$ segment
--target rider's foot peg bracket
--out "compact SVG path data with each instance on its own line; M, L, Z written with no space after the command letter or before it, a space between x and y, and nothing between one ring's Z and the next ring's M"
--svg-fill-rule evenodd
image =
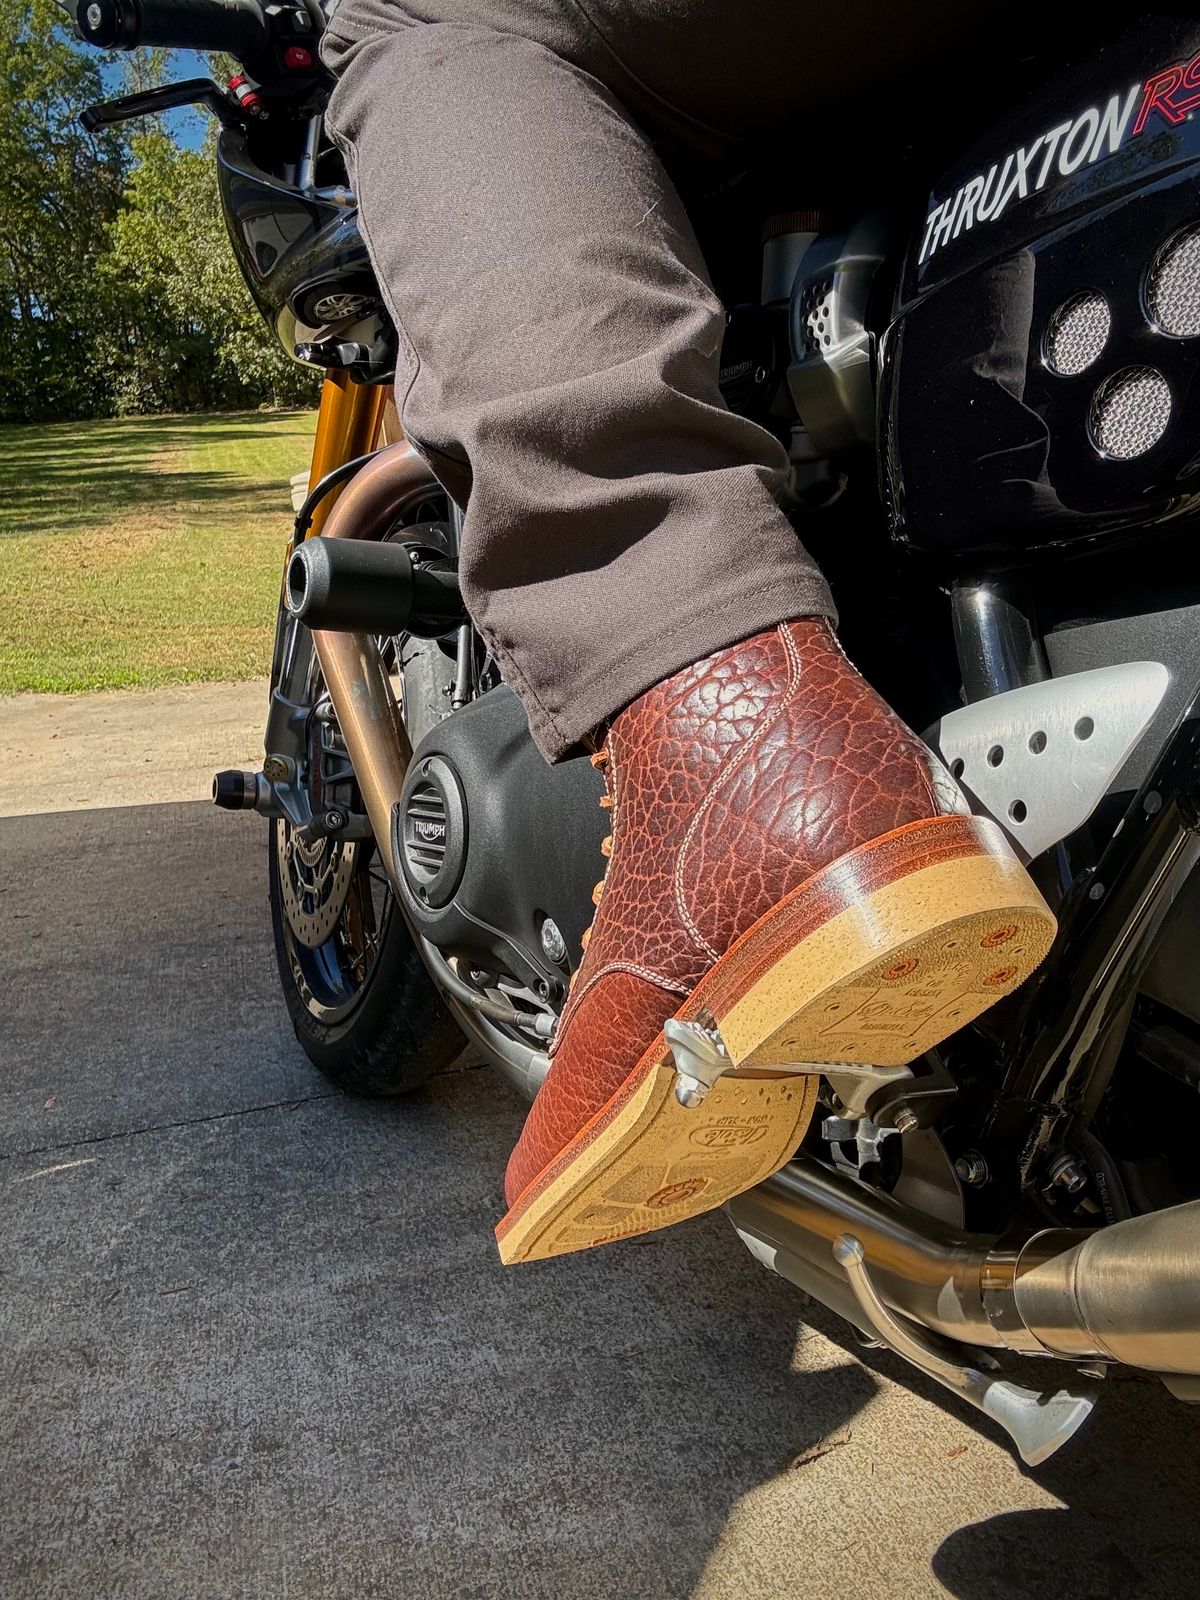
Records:
M732 1059L715 1018L708 1010L701 1010L693 1020L668 1019L663 1030L676 1068L675 1096L678 1103L688 1109L701 1105L719 1077L733 1067ZM866 1064L834 1062L781 1063L774 1069L783 1074L827 1076L841 1103L841 1114L850 1121L866 1116L866 1102L879 1088L912 1077L909 1066L880 1067Z
M719 1077L733 1065L715 1019L708 1010L702 1010L694 1020L685 1022L673 1017L664 1024L664 1035L670 1047L676 1070L675 1097L681 1106L691 1109L702 1103Z

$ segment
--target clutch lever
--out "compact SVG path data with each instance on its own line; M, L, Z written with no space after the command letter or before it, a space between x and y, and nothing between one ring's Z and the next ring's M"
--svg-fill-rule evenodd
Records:
M191 104L205 105L225 128L237 129L245 126L245 116L240 107L210 78L194 78L124 96L85 108L80 115L80 123L88 133L114 124L143 116L152 115Z

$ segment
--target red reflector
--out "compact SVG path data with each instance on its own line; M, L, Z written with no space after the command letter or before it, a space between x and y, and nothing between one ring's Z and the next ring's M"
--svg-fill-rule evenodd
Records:
M286 49L284 55L284 63L287 68L293 70L303 70L311 67L313 59L309 50L301 46L292 45Z

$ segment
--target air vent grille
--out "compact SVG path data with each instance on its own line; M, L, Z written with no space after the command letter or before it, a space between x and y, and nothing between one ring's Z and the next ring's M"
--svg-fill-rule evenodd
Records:
M1153 320L1163 332L1176 337L1194 337L1200 335L1200 227L1194 227L1176 236L1163 247L1151 268L1147 282L1147 305Z
M1071 376L1084 371L1096 361L1106 345L1111 328L1111 312L1105 297L1097 292L1085 292L1074 296L1059 307L1051 319L1046 338L1046 358L1053 371L1064 376Z
M438 874L445 860L447 843L447 816L445 802L439 790L429 783L418 783L410 795L405 812L405 838L407 859L415 874L430 881Z
M1152 367L1128 367L1102 384L1094 396L1091 418L1091 431L1096 447L1105 455L1116 460L1128 460L1146 453L1164 436L1171 414L1171 394L1165 378Z
M807 285L800 300L803 319L805 355L814 355L831 345L833 334L833 302L834 284L832 279L824 279Z
M461 782L448 757L436 753L416 758L401 799L393 809L393 847L410 895L410 911L419 916L440 911L451 903L464 874L467 857L468 820Z

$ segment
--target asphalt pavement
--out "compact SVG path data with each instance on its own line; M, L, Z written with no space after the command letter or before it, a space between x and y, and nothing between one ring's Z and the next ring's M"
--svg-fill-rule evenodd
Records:
M1098 1418L1045 1468L1021 1469L992 1428L882 1352L861 1355L839 1321L755 1264L720 1214L578 1258L504 1270L492 1242L504 1162L523 1110L494 1074L466 1059L403 1103L354 1102L331 1091L293 1043L276 989L267 925L263 826L197 802L0 819L0 1595L5 1600L308 1600L704 1600L858 1596L1184 1597L1200 1593L1198 1416L1137 1374L1112 1379Z

